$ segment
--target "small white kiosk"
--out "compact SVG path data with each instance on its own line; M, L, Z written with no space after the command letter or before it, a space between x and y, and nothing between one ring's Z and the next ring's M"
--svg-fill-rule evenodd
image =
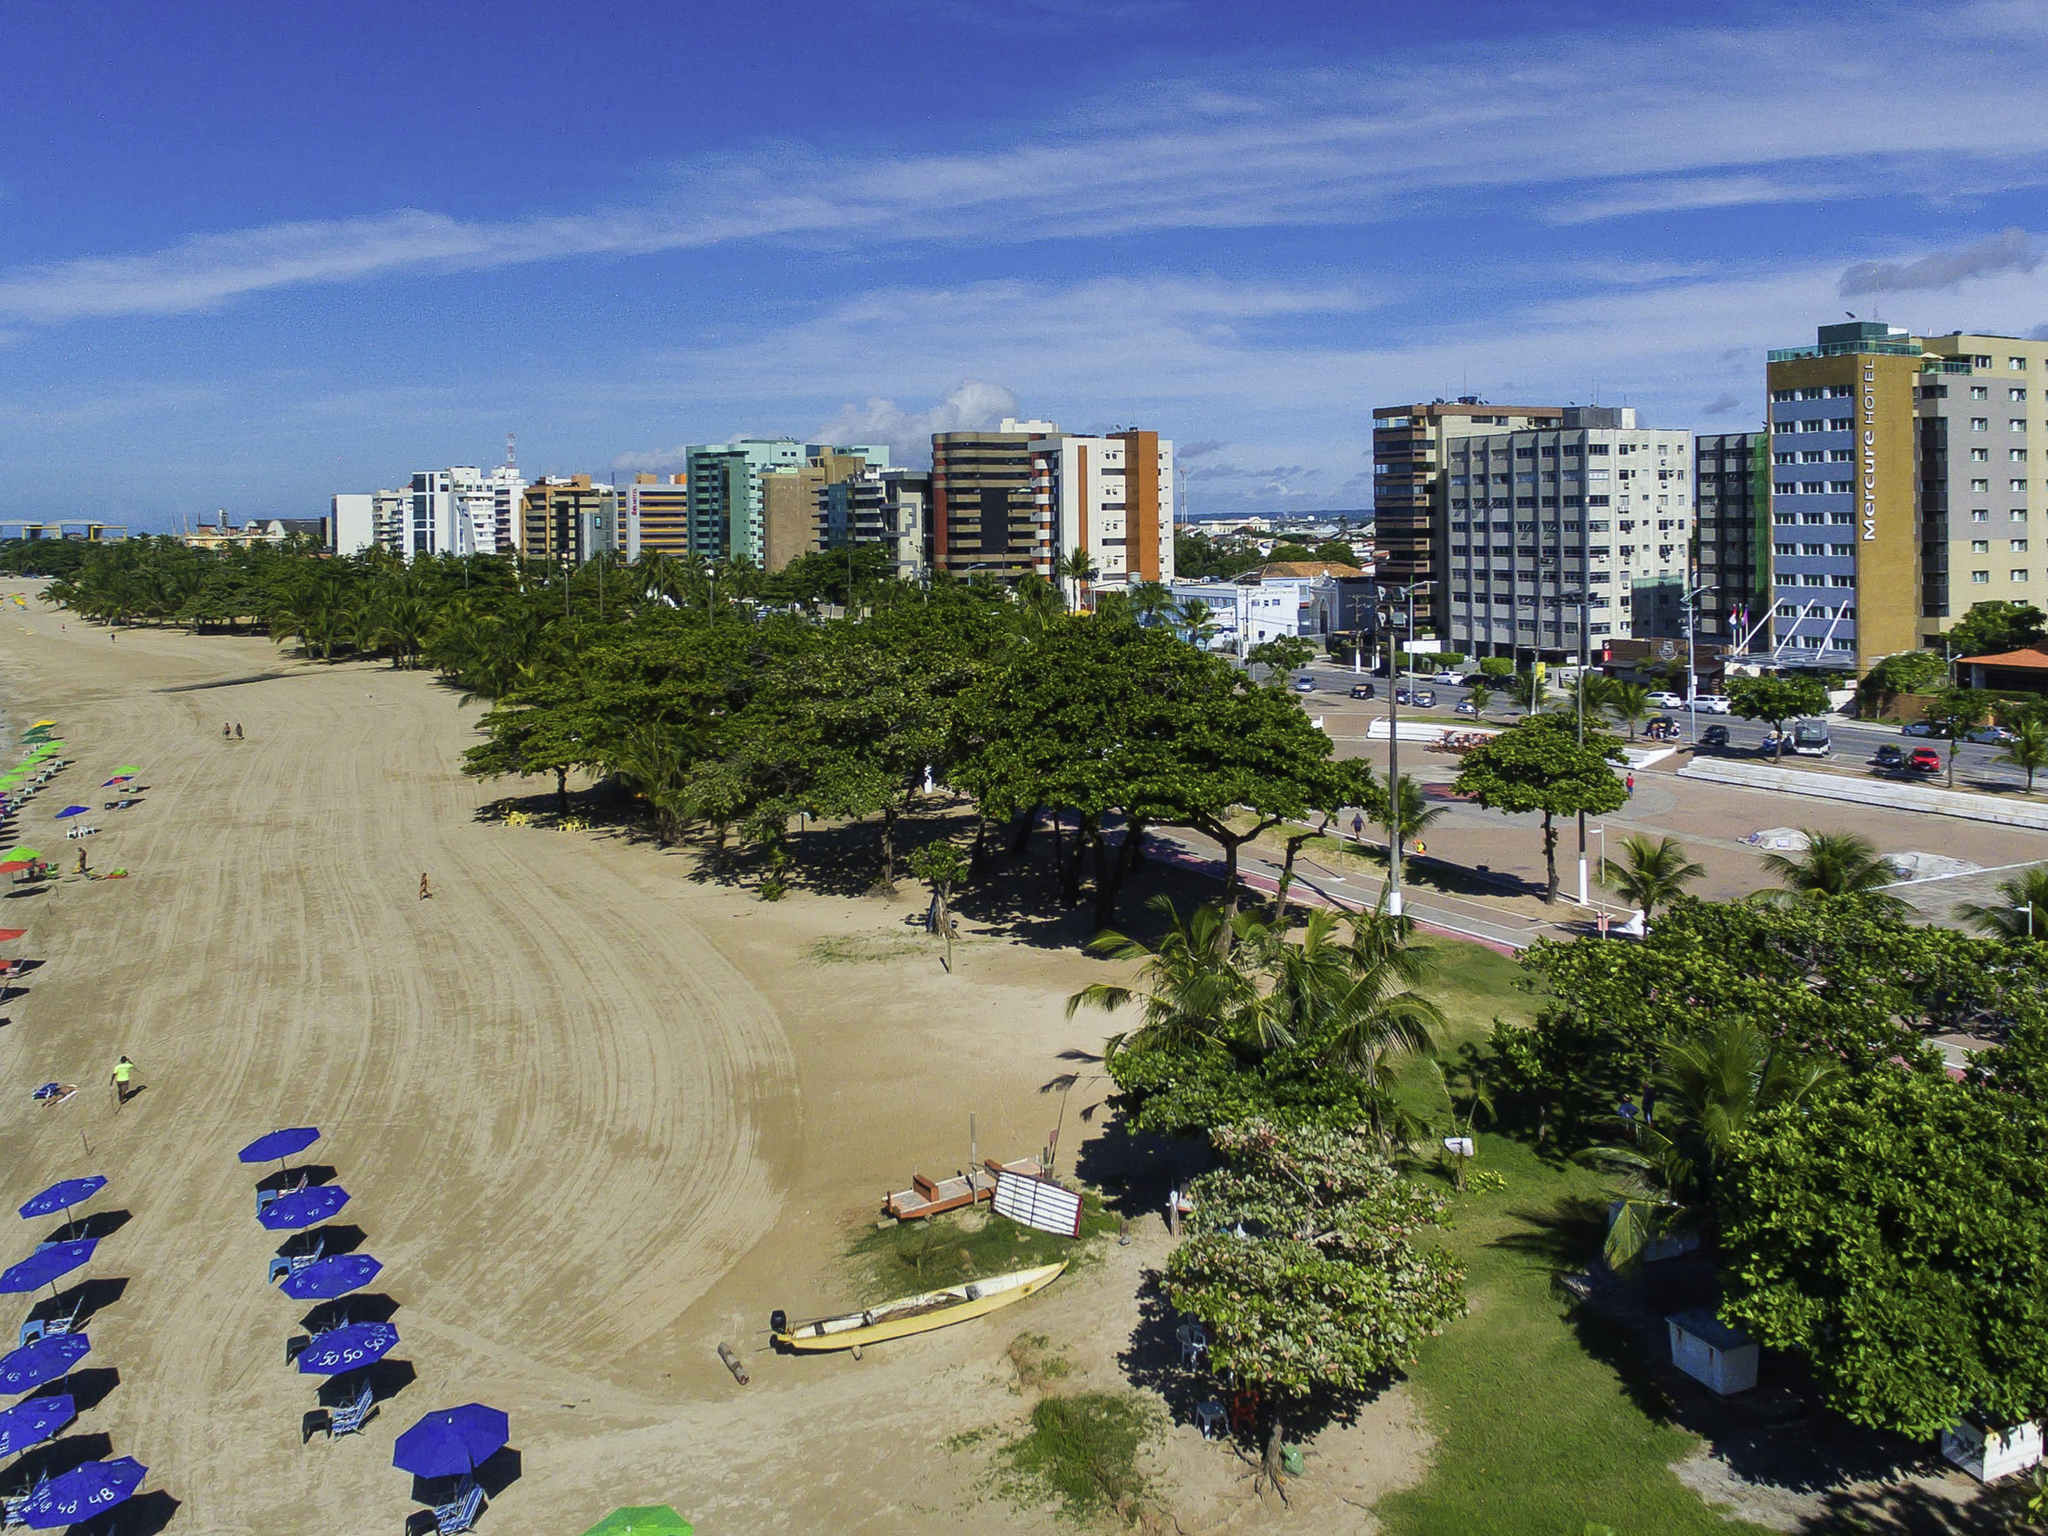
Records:
M2043 1429L2039 1423L2028 1421L2004 1430L1989 1427L1972 1417L1941 1433L1940 1442L1943 1456L1985 1484L2032 1467L2043 1460Z
M1713 1313L1701 1308L1668 1315L1667 1319L1672 1363L1720 1395L1731 1395L1756 1386L1760 1347L1745 1335L1723 1324Z

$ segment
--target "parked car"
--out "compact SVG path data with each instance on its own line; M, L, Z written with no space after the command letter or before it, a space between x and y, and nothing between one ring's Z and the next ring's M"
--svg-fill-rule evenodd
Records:
M1349 696L1353 699L1371 699L1376 697L1376 689L1373 683L1359 683L1352 686L1349 691Z
M1963 740L1979 744L2004 745L2014 740L2014 732L2001 726L1991 725L1966 732Z
M1437 696L1433 689L1427 688L1418 688L1411 691L1409 702L1418 707L1433 707L1437 702Z
M1903 768L1905 757L1904 751L1899 745L1886 743L1879 746L1871 759L1872 765L1876 770L1894 772Z
M1931 738L1942 738L1948 734L1944 728L1924 720L1908 722L1902 729L1902 735L1910 737Z
M1648 701L1652 707L1663 709L1672 709L1683 708L1686 702L1684 696L1670 691L1657 691L1649 694Z
M1701 732L1700 743L1701 747L1726 749L1730 742L1730 735L1728 726L1716 724L1707 727Z
M1468 700L1458 702L1455 706L1455 713L1462 716L1477 717L1479 713L1478 707Z
M1675 740L1681 732L1678 723L1673 717L1666 715L1659 715L1648 721L1644 728L1644 735L1650 740Z
M1306 693L1314 691L1316 686L1313 678L1309 676L1303 676L1295 679L1294 686L1295 691Z
M1941 754L1933 748L1919 747L1913 749L1904 766L1911 772L1932 774L1941 772L1943 766Z
M1696 711L1703 714L1726 715L1731 714L1731 704L1729 699L1722 695L1699 695L1695 701Z
M1475 671L1466 674L1458 680L1458 685L1467 688L1484 685L1489 687L1496 686L1499 680L1493 679L1481 672Z

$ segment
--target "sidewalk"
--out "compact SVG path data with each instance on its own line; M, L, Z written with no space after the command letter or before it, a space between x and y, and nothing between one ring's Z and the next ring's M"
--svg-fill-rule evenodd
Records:
M1712 758L1696 758L1676 775L1683 778L1907 811L1930 813L2032 830L2048 830L2048 805L2019 796L2000 797L1885 779L1857 777Z

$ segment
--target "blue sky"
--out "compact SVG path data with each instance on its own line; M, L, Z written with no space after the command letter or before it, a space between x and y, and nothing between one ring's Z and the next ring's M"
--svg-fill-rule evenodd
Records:
M1926 330L2032 331L2047 322L2048 8L2031 0L1970 0L1940 7L1528 3L1425 7L1191 0L842 0L828 6L434 4L101 5L11 0L8 107L0 122L0 516L102 514L159 527L224 506L237 516L318 515L332 491L394 484L416 467L495 462L511 430L528 473L666 468L682 444L749 432L899 443L1015 410L1081 430L1150 425L1178 440L1195 511L1368 504L1371 406L1439 395L1635 403L1651 424L1731 431L1761 417L1762 354L1852 310Z

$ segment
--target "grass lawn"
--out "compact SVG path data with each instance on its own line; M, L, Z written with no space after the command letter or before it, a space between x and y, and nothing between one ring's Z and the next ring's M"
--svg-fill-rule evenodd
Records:
M1447 1243L1466 1266L1472 1314L1424 1344L1410 1377L1437 1443L1428 1477L1416 1487L1381 1500L1374 1512L1391 1536L1579 1536L1589 1522L1609 1526L1623 1536L1742 1536L1764 1528L1723 1519L1668 1470L1699 1443L1689 1432L1653 1420L1636 1404L1618 1370L1588 1350L1550 1289L1553 1272L1575 1267L1597 1241L1605 1200L1602 1178L1588 1169L1548 1167L1524 1145L1481 1132L1478 1167L1504 1176L1507 1189L1460 1196Z
M944 1287L979 1278L1066 1260L1079 1264L1100 1255L1100 1240L1118 1230L1118 1217L1106 1210L1098 1193L1084 1190L1080 1239L1071 1239L1020 1226L993 1214L986 1204L918 1221L869 1227L851 1242L851 1256L877 1300Z

